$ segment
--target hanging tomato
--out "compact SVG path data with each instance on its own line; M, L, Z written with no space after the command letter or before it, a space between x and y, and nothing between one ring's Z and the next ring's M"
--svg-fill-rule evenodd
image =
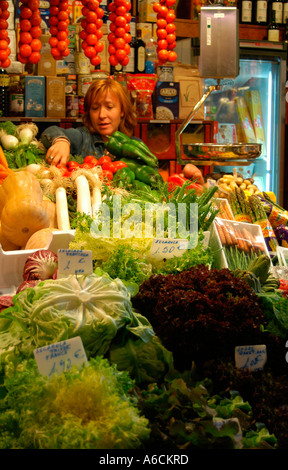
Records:
M42 44L39 38L42 33L41 26L41 16L39 8L40 0L23 0L20 4L20 30L18 47L19 51L17 56L19 61L24 64L29 63L35 64L39 62L41 57L40 53L42 46ZM2 0L0 2L0 7L2 10L1 4L6 2Z
M83 20L82 18L81 25L82 29L79 35L82 40L81 47L86 57L90 58L90 63L95 66L99 65L101 61L99 54L104 48L104 44L101 40L103 33L101 29L103 22L104 10L99 6L101 1L95 0L82 0L83 7L82 10Z
M9 57L11 50L9 47L10 42L10 38L8 36L8 24L7 20L10 16L10 12L8 11L9 3L5 0L0 0L0 34L1 32L0 39L0 67L5 68L10 67L11 61Z
M49 31L51 35L49 42L51 49L51 54L55 60L61 60L69 55L69 45L70 41L68 37L69 33L68 27L70 23L69 14L69 3L65 0L50 0L50 6L49 10L50 16L49 21L50 27ZM27 0L30 1L38 1L36 0Z
M129 56L130 48L129 44L132 39L130 32L130 27L131 15L129 12L131 8L131 3L127 0L115 0L108 5L110 25L110 32L108 35L108 40L110 44L108 49L109 55L109 61L112 66L116 66L119 64L125 67L129 62Z
M174 22L176 18L175 12L173 7L175 7L176 0L161 0L153 4L153 9L157 14L157 18L156 22L157 26L156 32L158 41L157 56L158 54L159 63L163 64L168 61L173 63L177 58L177 53L173 50L176 46L176 27Z

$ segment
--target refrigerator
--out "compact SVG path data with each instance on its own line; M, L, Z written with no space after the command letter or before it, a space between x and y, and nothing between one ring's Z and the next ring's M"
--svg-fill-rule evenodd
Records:
M235 165L238 171L246 177L254 177L255 183L261 191L274 191L278 204L283 205L285 184L284 177L285 145L285 91L287 51L285 43L275 43L263 41L239 40L239 75L235 78L221 79L220 84L220 89L212 92L204 103L206 120L215 120L218 124L218 128L215 138L215 143L238 143L242 142L253 143L261 143L261 155L249 165ZM204 91L211 85L217 85L216 79L204 79ZM215 171L226 171L231 173L231 166L215 166ZM286 151L288 157L288 149Z

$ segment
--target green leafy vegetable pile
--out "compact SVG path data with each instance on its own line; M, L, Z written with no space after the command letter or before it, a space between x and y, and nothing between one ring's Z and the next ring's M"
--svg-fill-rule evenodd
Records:
M127 372L120 372L103 358L91 359L88 365L79 370L73 368L67 372L47 378L39 374L34 361L30 361L22 366L22 370L6 378L4 386L6 395L0 402L2 411L0 415L0 449L130 449L141 447L149 437L150 432L147 419L140 415L135 399L130 393L134 385Z
M34 349L49 344L61 341L77 336L81 337L88 358L108 354L111 361L117 363L120 369L130 370L131 376L136 377L138 382L149 380L157 380L165 375L172 365L171 353L167 351L155 337L154 331L147 319L136 312L132 307L129 291L119 279L112 280L108 275L99 275L94 274L87 276L77 276L71 275L65 278L42 281L33 288L28 288L20 292L13 297L13 306L2 311L0 315L0 363L6 365L6 369L32 356Z

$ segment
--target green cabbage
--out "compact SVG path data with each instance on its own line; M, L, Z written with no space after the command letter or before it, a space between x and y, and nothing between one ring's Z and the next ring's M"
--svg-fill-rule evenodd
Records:
M12 297L14 305L2 311L0 315L0 364L10 365L32 356L34 349L80 335L88 358L107 355L114 341L114 349L119 349L119 355L114 352L111 362L119 364L121 370L125 369L127 363L132 376L145 381L148 377L159 378L159 371L164 374L169 370L172 365L171 354L159 343L154 341L155 333L149 321L132 308L129 291L120 279L111 279L107 274L100 276L94 273L88 276L82 275L71 275L65 278L51 279L39 282L34 288L28 288ZM135 347L139 352L135 361ZM149 348L154 351L149 357Z

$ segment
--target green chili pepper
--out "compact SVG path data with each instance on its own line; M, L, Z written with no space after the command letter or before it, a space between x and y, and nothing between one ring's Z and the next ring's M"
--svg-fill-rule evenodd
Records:
M140 191L145 191L149 192L151 191L151 187L147 184L139 180L135 179L132 184L133 189L135 189L137 191L142 190Z
M129 185L131 185L135 178L135 174L132 170L127 167L125 167L116 171L116 172L113 177L113 182L119 187L126 187Z
M141 161L146 165L151 166L149 167L156 168L157 164L154 159L147 155L136 145L135 144L136 141L130 141L130 143L124 143L123 146L123 151L122 156L128 158L136 159L137 161Z
M135 141L135 146L137 146L145 155L149 156L154 160L158 167L158 159L143 141L139 140L133 140L134 143Z
M163 180L161 176L157 170L150 167L150 166L146 165L142 165L142 166L136 169L135 172L135 176L138 180L151 186L152 185L156 185L162 182L163 182Z
M131 169L131 170L135 172L136 169L142 166L142 163L139 162L139 163L132 159L126 158L121 158L120 162L121 161L127 164L127 167Z
M123 133L119 131L115 131L112 136L117 139L120 143L129 142L131 140L128 136Z
M106 149L113 155L116 157L121 158L123 154L123 146L121 142L116 138L115 138L113 134L112 136L108 138L108 140L105 144Z

